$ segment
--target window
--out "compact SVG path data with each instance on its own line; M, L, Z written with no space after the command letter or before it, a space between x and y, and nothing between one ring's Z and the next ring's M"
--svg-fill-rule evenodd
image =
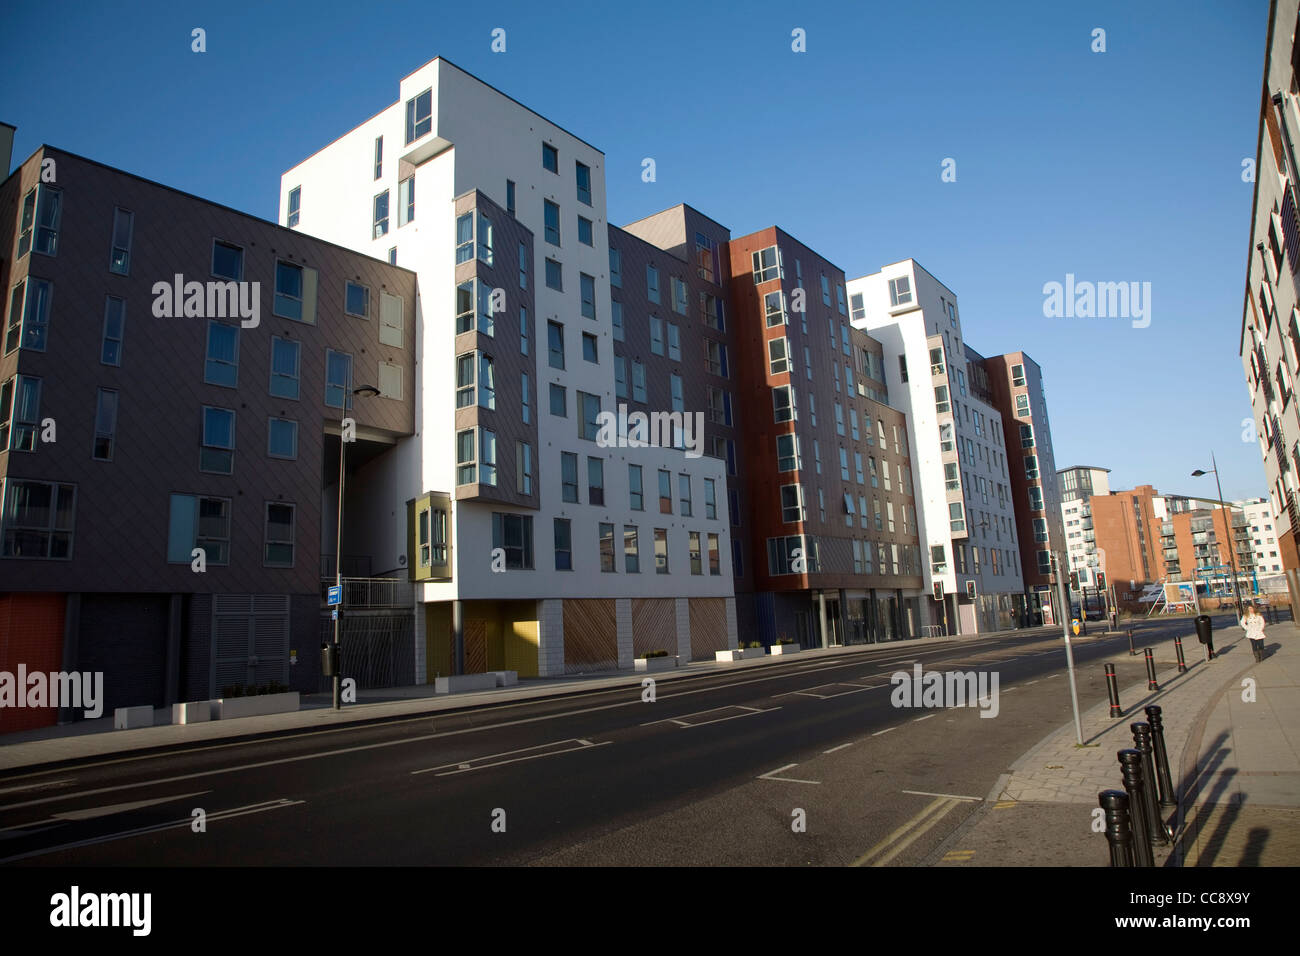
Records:
M32 248L33 226L35 226L35 251L51 256L56 255L59 225L61 216L61 190L44 183L28 192L24 198L21 217L18 258L22 257Z
M398 222L399 228L407 224L415 219L415 180L413 176L399 182L399 197Z
M477 473L477 483L496 486L496 442L495 433L487 429L471 428L457 433L457 485L475 483ZM475 440L475 432L479 432L477 444Z
M639 573L639 561L638 530L637 526L625 525L623 533L624 539L625 571L629 573Z
M864 475L862 454L858 451L854 451L855 475L857 484L865 484L865 479Z
M1038 460L1036 455L1027 455L1024 459L1026 479L1035 479L1039 478Z
M653 266L647 265L646 271L647 283L647 297L649 301L656 304L660 304L659 271Z
M634 360L632 365L633 381L633 400L644 404L647 400L646 383L646 378L644 365L638 360Z
M350 387L352 359L351 355L327 349L325 404L330 407L339 408L351 407L351 399L347 393Z
M211 384L233 388L237 386L238 369L238 328L215 321L209 321L208 328L204 381Z
M668 556L667 529L655 528L654 533L654 539L656 574L666 574L670 573Z
M782 513L782 521L788 523L802 521L806 518L804 497L802 487L798 484L782 485L780 490Z
M903 276L889 280L891 307L912 303L912 293L910 287L910 277Z
M588 503L594 505L604 505L603 458L588 457Z
M842 407L839 402L834 402L835 424L837 434L842 437L845 435L845 427Z
M580 411L582 416L579 423L579 437L586 440L596 441L599 431L599 417L601 409L601 403L600 396L579 391L578 393Z
M707 537L709 572L711 576L721 576L720 557L720 535L716 533L708 533Z
M671 472L664 470L658 470L659 506L660 513L667 514L672 514L672 505Z
M369 319L369 287L349 280L345 287L345 313L358 318Z
M273 311L275 315L299 321L314 322L314 315L304 318L304 267L278 260L276 266L275 294L273 301Z
M845 289L843 285L836 284L837 304L838 313L842 315L847 315L845 295ZM848 354L847 336L847 332L843 332L845 343L846 354Z
M456 222L456 264L472 260L474 256L474 214L470 212L459 216Z
M784 293L779 290L765 294L764 298L765 320L768 328L788 324L788 317L786 311Z
M714 521L717 517L716 502L715 479L704 479L705 501L705 517Z
M557 517L553 519L554 557L554 565L556 570L572 570L572 555L571 522L567 519Z
M594 238L593 225L592 221L584 217L578 216L578 241L590 247L594 245Z
M560 246L560 209L557 204L549 200L544 200L544 234L546 242L556 246Z
M724 305L721 300L714 296L704 292L700 292L699 297L702 319L707 327L720 331L725 331Z
M664 341L663 324L662 320L655 316L651 316L649 322L651 349L652 353L661 356L665 355L664 348Z
M296 421L272 417L268 421L268 457L292 460L297 458L297 445L298 425Z
M558 152L557 148L548 143L542 142L542 162L543 168L551 172L558 174Z
M27 376L16 376L0 387L0 452L6 449L28 451L35 451L40 418L39 411L41 380Z
M372 238L378 238L387 234L389 230L389 189L374 196L373 203L373 229Z
M516 186L515 182L511 180L506 180L506 204L508 213L512 216L516 214Z
M800 466L797 435L792 434L776 435L776 442L778 462L778 471L782 472L799 470Z
M680 361L681 356L680 347L679 327L673 323L667 323L668 343L668 356L671 360Z
M674 311L684 316L688 314L689 303L687 286L685 282L676 276L670 277L670 281L672 294L672 307Z
M591 172L588 166L580 162L575 162L575 172L577 196L578 200L587 206L592 206L591 183Z
M830 286L828 278L825 274L820 274L820 280L823 304L829 307L831 303Z
M1012 381L1013 387L1020 387L1025 386L1026 382L1024 371L1024 367L1021 363L1011 366Z
M611 314L614 340L618 342L625 342L625 336L622 304L616 300L611 300Z
M945 471L945 489L951 491L959 491L961 488L958 465L957 463L945 463L944 467Z
M1031 413L1030 408L1030 401L1028 395L1023 394L1016 396L1016 413L1018 417L1029 417Z
M390 265L397 265L397 247L395 246L389 248L387 255L387 260Z
M1033 426L1028 424L1020 424L1020 430L1021 442L1022 448L1029 448L1034 446Z
M611 573L616 571L614 535L614 524L601 522L599 526L599 545L600 567L601 571Z
M1029 505L1031 511L1040 511L1044 510L1044 505L1043 492L1041 487L1036 485L1028 487Z
M269 392L272 396L298 400L299 394L300 343L273 336L271 346L271 362Z
M521 416L523 424L530 424L531 418L530 379L528 372L521 372L521 405L522 411Z
M132 238L134 214L130 211L115 207L111 245L109 271L121 275L129 275L130 267L130 254Z
M629 505L632 510L644 510L644 504L642 478L642 465L629 464Z
M683 388L683 381L681 376L675 373L670 375L670 393L672 410L679 412L684 411ZM675 447L679 447L675 443Z
M200 470L220 474L233 474L233 454L235 446L235 414L233 410L203 405L202 414L202 443L200 459Z
M947 385L939 385L934 388L936 411L939 413L946 413L950 412L949 390Z
M552 321L548 321L548 363L551 368L564 369L564 332L562 324Z
M839 452L841 476L842 480L846 482L850 480L849 465L848 466L847 450L840 446ZM887 477L888 473L887 467L885 471Z
M101 350L101 363L110 366L120 366L124 333L125 303L123 299L106 295Z
M615 380L616 398L628 399L627 366L625 357L616 355L614 358Z
M545 282L547 287L559 291L563 291L562 265L557 261L548 258L545 261Z
M408 145L432 131L432 102L430 89L419 94L406 102L406 136L405 143Z
M503 549L505 556L505 565L507 569L533 569L532 516L497 513L493 512L492 519L493 549Z
M1047 518L1034 518L1033 522L1034 536L1035 542L1044 543L1048 541Z
M795 393L792 387L787 385L777 387L772 389L772 394L774 414L774 422L794 421L797 417Z
M242 281L243 265L243 249L236 245L219 240L214 240L213 247L211 271L213 276L236 281Z
M595 281L593 277L584 273L580 273L581 312L584 317L594 320L596 319L595 292Z
M609 251L610 277L610 283L612 287L621 288L621 254L620 250L612 248Z
M815 539L800 535L794 535L767 539L767 546L770 575L817 573L820 569ZM801 559L806 563L801 570L795 570L795 561Z
M730 394L709 385L707 389L710 421L728 426L732 426L732 417L731 398Z
M679 492L679 514L685 517L692 517L692 505L691 482L689 474L679 474L678 478Z
M562 492L562 501L575 503L579 502L578 491L578 457L575 453L567 452L561 452Z
M192 550L202 548L208 565L227 565L229 561L230 527L230 503L229 499L176 494L171 494L169 505L168 563L189 564L192 560Z
M377 386L380 396L396 400L401 400L403 395L403 371L401 366L386 362L379 362L377 370Z
M25 282L21 282L14 287L5 339L5 354L9 353L20 347L44 352L46 347L52 285L46 280L29 276Z
M950 518L950 530L953 532L964 532L966 527L964 516L963 506L961 502L953 502L949 504Z
M276 502L266 502L265 522L264 566L291 568L294 564L294 529L295 507L292 503Z
M533 476L532 447L530 443L520 441L516 441L516 489L519 494L529 496L533 495Z
M784 336L768 340L769 364L771 375L781 374L790 371L790 366L787 340Z
M550 410L551 414L561 417L567 417L567 389L563 386L554 383L550 383L549 388Z
M374 154L373 175L373 180L379 180L382 176L383 142L383 136L378 136L375 140Z
M480 352L478 356L478 406L492 410L495 410L495 387L494 362L492 357Z
M688 552L690 567L690 574L695 575L702 574L701 554L700 543L700 533L696 531L690 531L688 535Z
M752 253L752 268L755 284L779 278L781 274L779 250L776 246L772 246Z

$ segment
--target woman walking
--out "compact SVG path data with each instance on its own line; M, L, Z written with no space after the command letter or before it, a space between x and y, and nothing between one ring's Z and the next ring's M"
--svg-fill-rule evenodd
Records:
M1265 628L1264 616L1259 614L1252 603L1246 605L1244 615L1240 618L1239 623L1250 640L1255 660L1260 663L1263 659Z

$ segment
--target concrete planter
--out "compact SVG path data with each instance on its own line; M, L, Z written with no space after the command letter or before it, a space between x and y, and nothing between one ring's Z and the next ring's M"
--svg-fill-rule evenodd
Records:
M634 669L639 672L650 672L667 670L676 668L678 664L677 658L672 656L667 657L645 658L636 658L634 661Z
M293 712L299 711L299 692L294 692L233 698L218 698L214 703L212 718L221 720Z
M443 694L488 690L494 689L499 686L497 672L456 675L435 678L435 694Z
M495 677L497 687L509 687L518 685L518 675L516 671L506 671L494 671L488 672Z
M715 659L720 662L727 661L737 661L757 658L765 656L766 652L764 648L761 647L757 648L748 648L720 651L715 652Z
M791 655L799 653L802 649L799 644L777 644L771 646L770 650L771 654L776 656Z
M116 708L114 712L114 729L132 729L142 727L151 727L154 723L154 708L150 705L145 706L125 707Z
M212 716L212 701L176 703L172 705L172 724L189 724L209 721Z

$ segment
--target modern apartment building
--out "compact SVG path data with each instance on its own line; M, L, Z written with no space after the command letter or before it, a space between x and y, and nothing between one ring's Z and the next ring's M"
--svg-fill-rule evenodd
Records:
M771 227L729 242L730 286L738 369L737 386L745 412L744 470L750 484L751 562L759 633L768 643L784 637L819 646L920 636L928 625L910 443L905 415L889 403L882 344L850 324L843 271L778 228Z
M1300 483L1300 404L1295 399L1295 381L1300 375L1300 299L1300 164L1296 144L1300 131L1300 48L1297 34L1298 0L1272 0L1270 11L1259 111L1255 175L1239 350L1248 386L1277 533L1278 550L1293 604L1300 604L1300 551L1297 547L1300 522L1296 499Z
M361 485L416 428L411 387L415 372L416 276L410 271L45 145L17 167L0 186L0 214L12 227L0 249L0 278L7 293L0 402L0 670L99 671L105 675L105 708L211 698L229 686L285 684L300 690L318 690L322 576L333 568L341 433L348 430L348 465ZM345 547L368 567L396 567L398 553L383 540L382 500L371 501L368 521L348 526ZM368 602L369 627L390 634L410 633L409 599L391 593ZM53 723L53 711L5 708L0 729L17 729L24 720ZM363 385L378 393L347 408L350 393ZM398 656L391 682L410 681L409 652L404 672Z
M1167 581L1197 581L1205 585L1209 593L1232 594L1234 569L1244 594L1250 594L1255 562L1252 534L1246 514L1230 507L1226 509L1215 507L1194 509L1172 513L1161 522L1161 552L1164 564L1164 576ZM1235 553L1229 554L1229 541L1235 541Z
M885 374L890 403L905 414L914 470L919 480L918 518L922 544L930 559L922 566L931 618L944 624L947 633L966 633L1014 627L1028 619L1008 458L1013 453L1018 468L1031 444L1017 434L1004 436L1002 415L997 408L977 352L974 365L966 352L955 294L916 262L908 258L848 283L852 324L882 343L887 356Z
M1008 471L1020 553L1020 565L1025 587L1026 612L1031 623L1051 624L1060 621L1067 610L1059 607L1059 593L1053 568L1053 554L1064 555L1068 549L1064 529L1049 418L1041 366L1022 351L982 358L967 345L968 377L987 380L992 405L1001 413L1003 434L1019 440L1020 455L1010 454Z
M401 80L398 100L282 175L280 208L285 225L406 266L418 273L421 296L414 436L396 449L383 480L388 494L409 504L407 554L417 582L417 669L423 676L507 668L528 676L632 666L633 654L663 649L689 660L735 644L737 631L725 460L705 454L686 395L687 368L703 363L707 330L698 315L698 293L719 288L681 256L631 240L637 230L611 230L605 212L605 158L601 151L439 57ZM722 243L716 224L704 233ZM647 427L640 411L657 413Z
M1281 575L1284 571L1281 560L1275 519L1268 498L1259 497L1236 502L1233 504L1242 510L1250 530L1255 573L1261 581Z
M1061 514L1069 569L1080 588L1093 589L1099 586L1098 574L1103 572L1091 504L1093 496L1103 496L1109 493L1109 469L1096 466L1080 465L1058 470L1057 481L1061 502Z

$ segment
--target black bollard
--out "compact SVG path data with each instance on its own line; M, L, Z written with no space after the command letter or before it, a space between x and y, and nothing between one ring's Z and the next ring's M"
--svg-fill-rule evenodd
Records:
M1136 656L1137 652L1133 643L1133 630L1130 626L1127 630L1127 634L1130 651L1130 656Z
M1169 841L1169 836L1161 818L1156 781L1150 726L1144 722L1134 722L1130 727L1135 743L1135 748L1141 753L1143 760L1143 780L1147 818L1147 834L1152 843L1159 842L1166 845Z
M1111 867L1131 867L1135 865L1134 856L1133 835L1130 822L1129 799L1125 792L1117 790L1107 790L1099 793L1099 803L1105 812L1106 826L1105 833L1109 844Z
M1137 749L1122 749L1116 753L1122 769L1123 784L1129 803L1135 867L1154 867L1154 857L1147 831L1149 815L1145 805L1146 797L1143 780L1142 755Z
M1182 645L1181 638L1176 635L1174 639L1178 663L1178 673L1182 674L1187 672Z
M1118 718L1124 716L1120 704L1116 676L1113 664L1107 663L1104 667L1110 706L1109 717Z
M1159 688L1157 683L1152 648L1145 648L1145 658L1148 677L1148 691L1157 691Z
M1177 807L1163 729L1162 708L1157 705L1149 705L1144 708L1151 730L1151 737L1156 767L1160 806L1170 808Z

